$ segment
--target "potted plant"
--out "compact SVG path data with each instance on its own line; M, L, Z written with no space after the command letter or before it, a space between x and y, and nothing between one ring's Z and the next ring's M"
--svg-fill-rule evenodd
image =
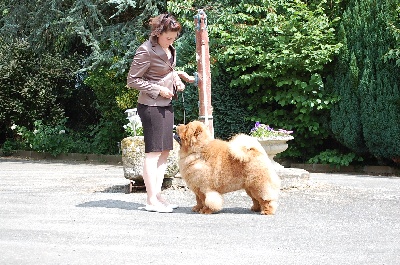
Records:
M256 137L266 152L272 163L277 169L283 168L283 166L276 162L274 158L276 154L284 152L288 147L287 141L294 139L294 138L291 134L294 132L282 129L275 130L268 125L260 123L261 122L256 122L254 127L251 129L250 134L251 136Z

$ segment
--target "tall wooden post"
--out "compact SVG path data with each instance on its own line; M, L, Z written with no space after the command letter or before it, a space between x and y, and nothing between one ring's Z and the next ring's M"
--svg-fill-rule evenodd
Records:
M203 122L209 129L212 136L214 137L213 116L213 109L211 103L211 73L210 68L209 45L209 41L207 29L207 17L203 9L199 9L198 14L194 16L194 21L196 29L196 56L198 75L199 99L199 120Z

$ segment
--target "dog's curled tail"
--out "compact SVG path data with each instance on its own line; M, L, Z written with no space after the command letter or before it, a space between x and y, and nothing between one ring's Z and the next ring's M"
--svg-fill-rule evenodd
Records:
M248 135L243 134L239 134L235 136L228 142L230 143L230 147L231 155L237 159L243 162L249 162L251 157L262 155L263 156L267 156L267 155L264 149L255 137L252 137Z

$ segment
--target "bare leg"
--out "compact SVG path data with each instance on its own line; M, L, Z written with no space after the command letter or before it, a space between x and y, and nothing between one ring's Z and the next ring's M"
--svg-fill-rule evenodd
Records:
M167 165L167 160L169 155L169 151L168 150L160 153L160 154L157 165L157 181L156 179L157 187L156 185L157 191L157 195L156 195L158 200L163 203L166 203L166 201L162 198L161 193L163 181L166 169L168 164Z
M147 204L152 205L156 205L158 202L157 195L159 190L158 187L157 177L158 175L158 164L159 158L162 154L159 152L152 152L148 153L145 153L145 156L143 172L143 178L145 183L147 195Z

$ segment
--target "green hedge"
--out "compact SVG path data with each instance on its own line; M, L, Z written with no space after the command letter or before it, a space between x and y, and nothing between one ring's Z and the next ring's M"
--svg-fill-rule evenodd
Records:
M344 44L329 83L330 89L340 97L340 101L334 107L331 112L332 130L338 140L353 151L360 154L371 154L378 158L391 158L400 157L400 69L395 60L385 60L385 55L391 50L395 49L398 44L394 33L389 27L396 17L396 8L400 4L395 0L386 0L380 1L366 0L364 1L352 1L344 13L340 27L340 40Z

